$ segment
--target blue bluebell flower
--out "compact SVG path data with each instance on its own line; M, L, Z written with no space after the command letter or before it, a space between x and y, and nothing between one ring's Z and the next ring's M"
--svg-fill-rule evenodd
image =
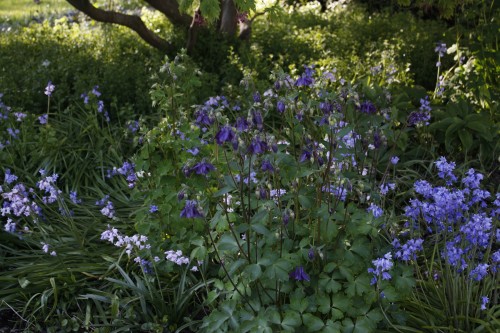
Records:
M371 281L371 285L376 284L379 278L382 278L382 280L389 280L393 277L387 272L393 268L392 254L389 252L382 257L372 261L374 268L369 268L367 272L373 274L373 277Z
M480 263L473 269L471 271L469 275L470 278L476 281L480 281L487 275L489 266L488 264Z
M45 89L44 94L50 97L51 96L55 89L55 85L53 85L51 81L48 81L48 83Z
M368 206L367 211L372 213L375 218L377 218L383 215L383 211L380 207L373 203L371 203L369 207Z

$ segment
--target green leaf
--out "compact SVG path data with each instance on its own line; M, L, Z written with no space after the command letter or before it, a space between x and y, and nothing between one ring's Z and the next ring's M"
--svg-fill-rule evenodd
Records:
M259 223L255 224L253 224L251 225L251 229L255 231L255 232L259 234L266 235L270 234L270 231L263 225Z
M464 149L468 151L472 147L473 141L472 134L468 131L465 129L463 129L458 132L458 133L460 140Z
M309 313L307 313L303 315L303 324L307 327L308 331L314 332L319 330L323 328L325 326L324 325L323 321L319 318Z
M231 234L227 233L223 235L218 243L217 247L219 251L227 251L231 253L236 252L239 250L237 242Z
M370 257L371 253L371 248L370 243L368 239L363 237L364 238L356 238L353 244L350 249L353 252L357 254L366 259Z
M323 314L330 312L331 308L331 299L329 295L325 294L319 294L317 297L317 299L318 311Z
M287 260L280 258L267 268L264 274L265 276L266 277L270 279L274 279L282 281L288 281L289 277L288 273L291 271L292 267L291 263Z
M357 318L353 332L354 333L368 333L372 332L376 329L376 325L375 321L365 316L362 316Z
M312 200L308 197L303 195L299 195L298 198L299 202L302 207L302 208L306 209L310 209L313 205L313 204Z
M218 0L202 0L204 1L200 1L200 9L203 16L207 21L212 22L217 19L219 18L221 10Z
M298 312L291 310L287 310L283 319L281 323L281 325L284 330L291 331L295 331L295 327L296 328L301 325L302 321Z
M251 224L265 223L266 222L268 218L269 212L267 209L260 209L251 219Z
M251 0L235 0L235 4L239 10L241 12L245 12L254 11L255 9L255 1Z
M452 152L452 143L455 138L456 138L455 133L460 130L465 126L464 122L458 118L455 118L459 120L457 120L451 125L450 125L446 131L445 136L445 145L448 152Z
M320 332L325 333L340 333L341 331L341 324L338 322L334 322L331 320L327 320L326 324L322 331Z
M182 13L186 13L191 6L192 6L193 2L193 0L179 0L179 11Z
M257 280L262 274L262 270L259 264L249 264L244 270L245 273L249 275L252 280Z

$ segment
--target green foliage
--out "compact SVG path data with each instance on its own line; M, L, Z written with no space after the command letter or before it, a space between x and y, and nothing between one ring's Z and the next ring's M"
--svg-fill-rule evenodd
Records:
M360 113L360 103L374 98L379 110L391 109L387 91L369 80L376 80L376 75L354 85L343 86L333 80L318 76L316 86L309 88L285 88L293 81L284 72L275 72L272 78L285 87L268 95L261 101L252 102L253 85L250 79L244 79L247 97L234 102L221 97L212 97L202 106L197 107L194 112L177 106L178 115L166 119L146 135L146 143L137 156L136 165L148 175L137 187L137 195L145 198L146 206L157 205L160 210L152 216L144 211L137 213L137 230L150 236L154 248L175 248L191 254L191 260L203 261L204 273L215 279L202 305L211 309L199 328L204 332L235 331L333 331L341 329L363 332L375 331L383 318L378 306L378 297L370 283L371 277L367 270L375 254L387 246L377 230L382 221L366 211L367 196L380 197L375 191L379 177L385 178L384 171L376 172L377 164L382 171L387 164L387 154L395 149L397 133L410 130L397 124L405 122L413 109L410 102L392 106L394 115L399 110L401 116L378 128L385 118L382 114L373 115ZM361 176L356 168L339 169L331 176L328 171L333 159L324 158L324 164L318 164L319 155L299 162L301 155L311 142L316 141L327 147L337 140L345 140L352 133L366 133L364 140L354 140L357 151L363 151L380 128L386 141L377 153L355 156L365 161L363 166L373 171L367 178ZM212 142L218 130L238 117L251 120L255 111L268 116L270 145L278 143L276 152L253 155L246 153L255 137L265 137L260 131L239 132L238 151ZM316 126L321 117L319 100L314 99L319 90L326 94L325 101L337 100L348 125L331 134L326 125ZM169 63L169 73L182 73L188 77L177 76L178 91L189 91L195 71L183 71L185 58L180 57L178 61ZM162 110L173 110L167 92L171 84L168 80L154 86L152 95ZM197 201L206 218L188 220L182 217L182 202L186 198ZM242 180L254 171L259 171L262 160L269 160L277 171L267 176L259 172L260 186ZM393 302L404 294L405 287L413 285L411 276L402 273L394 278L399 293L391 296ZM345 187L349 199L345 201L327 192L318 196L327 184ZM216 168L210 175L202 176L191 170L201 161L210 161ZM338 161L344 160L353 147L341 145L329 152ZM294 281L292 272L301 266L311 276L309 281ZM280 119L273 119L276 102L282 98L288 109ZM200 120L205 109L214 110L207 116L217 123L215 127L192 123ZM285 195L270 197L272 189L282 189ZM295 112L303 112L304 121L294 119ZM335 125L339 120L333 115L328 121ZM239 105L243 111L232 110L232 105ZM290 222L283 223L285 215Z
M60 109L64 109L74 102L80 100L80 95L97 84L101 87L106 106L112 104L117 107L110 115L115 118L118 111L132 105L137 110L133 113L146 115L151 113L151 106L149 98L144 92L144 87L150 87L152 83L151 78L153 68L158 68L163 56L140 42L132 33L123 29L104 29L100 26L83 21L83 16L81 16L82 22L76 23L65 17L52 22L35 23L3 33L0 37L0 46L2 50L0 57L0 91L5 95L4 99L6 103L36 113L43 112L46 104L43 93L46 84L50 79L58 88L58 97L55 101ZM23 61L17 61L19 54L23 54ZM127 117L132 118L132 113Z

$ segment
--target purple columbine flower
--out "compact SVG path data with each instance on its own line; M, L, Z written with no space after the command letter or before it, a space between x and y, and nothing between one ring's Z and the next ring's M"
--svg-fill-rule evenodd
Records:
M286 107L285 103L283 102L285 101L279 100L277 103L276 107L278 112L281 113L283 113L285 111Z
M221 128L218 132L215 137L215 141L216 141L218 145L222 145L225 142L229 142L233 141L235 137L235 133L231 127L226 125Z
M253 95L253 99L255 103L259 103L261 100L261 96L259 92L255 92Z
M293 271L289 274L290 278L294 279L297 281L310 281L310 277L309 276L304 270L303 266L297 266L294 271Z
M308 252L308 256L309 260L314 260L315 255L315 251L313 247L311 247Z
M274 172L274 168L270 161L266 160L263 160L261 166L261 170L265 172L266 171L270 172Z
M189 218L202 218L204 217L202 213L198 210L198 202L195 200L186 200L186 204L180 214L180 217Z
M236 122L235 126L238 132L244 132L248 130L249 126L249 125L245 117L238 117L236 121Z
M248 147L248 152L251 154L256 154L254 155L260 154L264 154L267 149L267 143L259 138L254 138Z
M55 89L55 85L53 85L51 81L48 81L48 83L45 89L44 94L50 97L51 96Z
M204 160L202 160L202 161L198 163L189 170L192 172L194 172L199 175L206 175L211 171L215 170L215 168L211 163L207 162Z
M261 113L259 112L261 111L252 111L252 121L253 125L255 125L258 130L262 130L263 128L263 118Z
M361 113L372 114L376 113L376 108L374 104L369 101L364 101L366 102L361 103L360 108Z

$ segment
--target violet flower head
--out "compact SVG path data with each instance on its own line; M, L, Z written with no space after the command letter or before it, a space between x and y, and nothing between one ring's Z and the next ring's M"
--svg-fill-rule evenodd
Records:
M376 113L376 108L374 104L369 101L364 101L360 106L360 111L363 113L369 114L373 114Z
M199 211L198 206L198 202L195 200L186 200L186 202L185 206L181 212L179 217L190 218L204 218L203 214Z
M238 132L244 132L248 130L249 126L249 125L245 117L238 117L236 121L235 128L236 128Z
M476 173L474 169L472 168L467 171L467 176L462 179L462 183L468 188L471 189L475 189L479 188L480 184L480 183L484 177L481 173Z
M368 269L368 273L372 273L374 275L371 281L372 285L377 283L379 277L383 278L381 279L384 280L389 280L393 277L387 272L393 267L392 255L390 252L383 255L385 256L372 261L372 262L375 267L376 268L370 268Z
M70 200L76 205L80 204L83 201L77 197L77 192L75 191L71 191L70 194Z
M480 309L482 310L486 310L486 304L490 303L489 302L489 298L486 296L481 296L481 304Z
M248 153L253 154L251 155L256 155L265 153L267 149L267 143L259 138L254 138L248 147Z
M261 166L261 170L265 172L274 172L274 168L270 161L268 160L263 160Z
M443 57L446 52L447 52L447 48L445 43L440 42L439 44L438 42L435 48L435 52L438 53L439 57Z
M259 130L262 130L263 128L263 119L262 115L260 111L252 111L252 122L255 127Z
M390 160L391 164L396 165L399 161L399 157L397 156L392 156Z
M469 277L474 280L476 281L480 281L487 275L489 266L488 264L478 264L475 268L470 271Z
M285 111L286 107L286 106L283 100L279 100L277 103L276 108L279 113L283 113Z
M206 175L211 171L215 170L215 167L210 163L204 160L202 160L202 161L193 166L190 171L193 172L194 172L199 175Z
M373 203L371 203L367 210L367 211L372 213L375 218L377 218L383 215L383 210L379 207Z
M150 205L150 207L149 212L152 213L158 212L158 206L154 205Z
M218 145L222 145L225 142L229 142L233 141L235 137L235 133L231 127L226 125L221 128L215 136L215 141L216 141Z
M420 239L410 239L406 244L402 245L400 244L398 239L395 239L392 244L393 244L395 250L396 250L394 257L403 261L416 260L416 253L423 250L423 239L419 238Z
M310 279L309 275L305 272L303 266L298 266L289 274L290 278L291 278L297 281L310 281Z
M261 100L261 96L259 92L255 92L253 95L253 99L255 103L259 103Z
M48 96L48 97L52 96L52 92L53 93L55 89L55 85L53 85L51 81L48 81L48 83L45 89L44 94Z
M94 86L91 92L93 94L97 97L100 97L101 95L101 94L97 89L100 87L97 85L95 86Z
M4 182L8 184L10 184L16 181L19 178L16 175L12 174L10 169L6 169L5 171L5 175Z
M314 71L313 66L304 66L305 68L304 72L295 82L295 86L299 87L303 86L307 87L313 85L314 83L314 77L313 79Z
M84 104L88 104L89 102L89 95L88 97L87 93L82 93L80 97L83 99Z
M434 163L438 169L439 170L438 175L441 179L445 179L447 181L446 184L450 185L457 180L457 177L453 174L453 170L454 170L456 165L455 162L452 162L448 163L446 159L446 158L441 156L438 160Z

